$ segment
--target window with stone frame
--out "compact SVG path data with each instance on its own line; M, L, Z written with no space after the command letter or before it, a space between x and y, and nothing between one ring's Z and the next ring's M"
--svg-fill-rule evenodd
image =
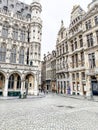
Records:
M9 89L13 89L14 87L14 75L11 75L9 79L8 88Z
M89 33L91 34L87 35L87 43L88 47L92 47L94 43L93 38L93 33Z
M18 74L17 81L17 89L20 89L21 87L21 79L19 75Z
M98 25L98 16L96 16L94 17L95 21L95 25Z
M24 48L20 48L19 57L19 64L24 64Z
M63 55L65 51L64 43L62 46Z
M72 49L72 53L74 50L74 44L72 44L71 47Z
M74 61L74 56L72 56L72 68L74 68L74 64L75 60Z
M85 72L83 72L81 73L82 77L82 80L85 80Z
M95 53L92 53L88 55L89 61L89 68L92 69L90 68L95 68L96 67L95 60Z
M84 52L82 52L80 53L81 57L81 66L84 66Z
M79 78L79 73L76 73L76 77Z
M27 50L27 66L29 63L29 47Z
M60 45L60 56L62 54L62 50Z
M18 40L18 26L16 24L13 29L13 38L14 40Z
M74 42L75 49L77 49L77 41Z
M66 41L66 47L65 45L66 49L66 52L68 52L68 45Z
M16 47L13 47L11 50L10 63L16 63Z
M78 54L75 54L75 57L76 67L78 67Z
M91 27L91 20L89 20L85 22L86 30L91 29L92 25Z
M73 40L71 42L71 47L72 53L74 51L74 47Z
M82 35L80 35L79 38L80 43L80 47L83 47L83 42Z
M26 38L26 33L25 28L24 26L20 33L20 41L25 42Z
M4 22L3 26L2 27L2 36L7 38L8 36L8 32L9 26L7 22Z
M98 29L96 32L97 43L98 45Z
M0 49L0 60L1 62L5 62L6 60L6 47L5 46L1 46Z

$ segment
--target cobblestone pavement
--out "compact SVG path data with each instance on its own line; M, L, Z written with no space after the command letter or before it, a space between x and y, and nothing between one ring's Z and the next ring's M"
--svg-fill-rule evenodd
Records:
M0 130L98 130L98 102L94 102L85 100L81 100L63 97L59 95L48 94L46 97L37 99L24 99L4 100L0 100Z

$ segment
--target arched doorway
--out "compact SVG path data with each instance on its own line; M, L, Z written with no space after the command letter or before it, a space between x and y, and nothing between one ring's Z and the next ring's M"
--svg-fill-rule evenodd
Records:
M14 73L10 75L8 85L8 96L19 96L21 89L21 78L19 74L15 73Z
M3 94L3 90L5 85L5 77L0 71L0 96L4 95Z
M25 81L25 85L26 95L31 94L33 94L34 86L34 76L32 74L28 74L27 76L26 74Z

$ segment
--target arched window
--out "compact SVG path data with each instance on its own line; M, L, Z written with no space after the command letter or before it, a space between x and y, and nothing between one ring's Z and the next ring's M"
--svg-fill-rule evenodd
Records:
M24 49L22 48L20 49L19 58L19 62L20 64L24 64Z
M2 28L2 36L4 37L8 37L8 30L9 26L7 22L4 22L4 24Z
M8 88L9 89L13 89L14 87L14 75L11 75L9 79Z
M18 26L16 24L13 29L13 38L14 40L18 40Z
M21 87L21 79L19 75L17 78L17 89L20 89Z
M4 88L5 78L3 74L1 72L0 75L0 89L3 89Z
M16 63L16 47L13 47L11 52L10 63Z
M5 46L1 46L0 49L0 61L5 62L6 58L6 47Z

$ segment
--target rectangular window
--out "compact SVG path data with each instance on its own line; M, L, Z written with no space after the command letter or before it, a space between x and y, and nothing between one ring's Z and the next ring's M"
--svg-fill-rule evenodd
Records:
M89 66L90 68L94 68L96 66L95 63L95 53L92 53L88 55L89 61Z
M97 43L98 45L98 29L96 32Z
M84 66L84 52L81 52L81 66Z
M75 74L72 74L72 79L75 80Z
M98 16L95 16L95 25L98 25Z
M2 36L7 38L8 36L8 28L5 26L3 26L2 31Z
M80 43L80 47L83 47L83 42L82 35L80 35L79 38Z
M93 33L92 33L88 35L87 36L87 41L88 47L92 47L93 45Z
M77 41L75 41L74 46L75 44L75 49L77 49Z
M78 54L75 54L76 62L76 67L78 67Z
M5 62L6 58L6 48L5 47L1 47L0 50L0 61Z
M91 28L91 20L89 20L85 23L86 29L87 30Z
M68 52L68 45L66 43L66 52Z
M13 39L18 40L18 30L14 29L13 32Z
M74 45L73 44L71 45L72 51L74 51Z
M16 63L16 48L12 48L10 59L10 63Z
M63 46L63 55L65 51L64 45Z
M74 68L74 56L72 56L72 68Z
M21 31L20 38L21 41L25 42L25 38L26 34L25 36L25 31Z
M82 80L85 80L85 72L80 73L82 74Z

